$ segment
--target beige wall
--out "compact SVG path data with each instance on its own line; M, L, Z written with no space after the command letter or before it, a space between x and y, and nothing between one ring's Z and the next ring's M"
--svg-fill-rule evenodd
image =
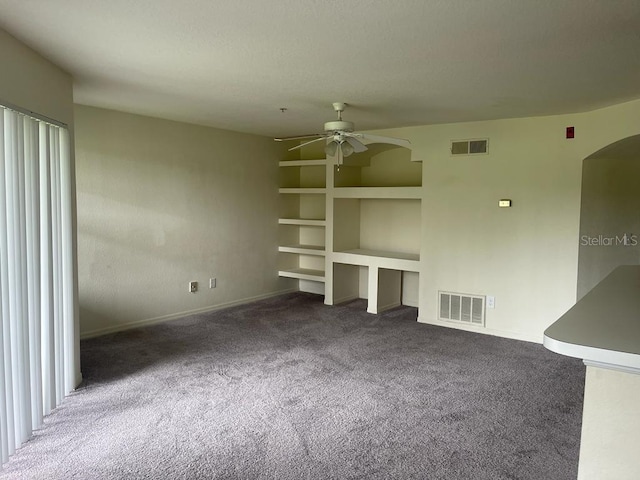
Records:
M78 181L82 218L80 259L81 263L83 333L102 332L138 321L152 320L276 292L287 284L275 280L276 260L268 255L276 251L277 185L277 160L282 152L267 139L78 106ZM543 330L576 302L582 160L606 145L639 132L640 102L631 102L604 109L580 114L392 129L384 132L412 140L415 158L423 159L423 184L420 293L420 321L437 324L437 290L496 296L496 308L487 312L485 333L541 342ZM474 157L451 157L448 152L450 139L490 138L490 155ZM195 295L185 293L188 280L199 280L203 288L209 276L217 276L220 287L212 292L205 288ZM500 210L496 203L501 198L512 198L514 207ZM576 139L564 139L565 126L575 126Z
M73 126L73 109L72 80L71 76L4 31L0 29L0 60L3 66L10 66L10 68L3 67L0 77L0 100L54 119L69 125Z
M72 81L70 75L4 31L0 29L0 63L3 67L0 76L0 103L4 103L45 116L67 125L69 130L71 142L71 163L73 171L74 159L74 150L73 146L74 130ZM78 328L76 328L76 384L81 381L79 357L79 345ZM72 213L73 219L73 229L76 230L75 209ZM76 326L78 322L78 315L76 314Z
M584 158L615 141L640 132L640 100L591 112L569 115L392 129L378 132L410 139L414 147L413 158L423 160L423 187L420 298L420 321L437 324L437 290L495 296L497 308L487 310L485 333L541 342L543 331L576 302L582 163ZM489 156L452 157L449 153L451 139L489 138ZM512 198L514 207L506 209L498 208L498 199ZM566 126L575 126L576 139L565 139Z
M278 279L277 274L278 162L281 153L279 145L267 138L76 105L79 266L82 336L93 335L280 292L285 284ZM188 281L198 280L200 289L196 294L188 293ZM208 289L209 277L217 277L217 289Z

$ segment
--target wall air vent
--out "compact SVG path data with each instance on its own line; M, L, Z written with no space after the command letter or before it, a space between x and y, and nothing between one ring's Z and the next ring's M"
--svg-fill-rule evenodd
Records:
M485 325L485 296L445 292L439 291L439 318L443 320L463 323L471 325L481 326Z
M470 139L466 140L451 140L451 155L469 155L488 154L488 139Z

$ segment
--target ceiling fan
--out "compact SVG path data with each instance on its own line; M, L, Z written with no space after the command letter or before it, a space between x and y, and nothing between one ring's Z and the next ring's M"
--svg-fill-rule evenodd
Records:
M298 136L278 138L274 138L275 141L300 140L311 138L313 139L290 148L289 151L295 150L313 143L321 141L326 141L325 151L328 156L336 157L336 164L341 166L344 158L354 153L362 152L368 149L367 144L374 143L390 144L405 147L410 147L410 142L405 139L375 135L367 133L355 132L353 122L342 120L342 112L346 109L347 103L337 102L332 105L337 114L337 120L324 123L324 133L313 134Z

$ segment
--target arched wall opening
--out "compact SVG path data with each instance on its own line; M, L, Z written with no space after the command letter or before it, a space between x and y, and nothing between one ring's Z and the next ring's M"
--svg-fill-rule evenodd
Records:
M635 135L613 143L585 158L583 162L580 226L577 297L581 298L614 269L620 265L640 265L640 135Z

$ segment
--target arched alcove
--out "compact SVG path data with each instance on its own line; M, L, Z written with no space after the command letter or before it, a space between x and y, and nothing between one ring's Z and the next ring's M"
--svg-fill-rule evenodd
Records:
M579 249L578 282L577 291L579 300L615 268L620 265L640 264L640 135L635 135L611 144L587 157L583 162Z

